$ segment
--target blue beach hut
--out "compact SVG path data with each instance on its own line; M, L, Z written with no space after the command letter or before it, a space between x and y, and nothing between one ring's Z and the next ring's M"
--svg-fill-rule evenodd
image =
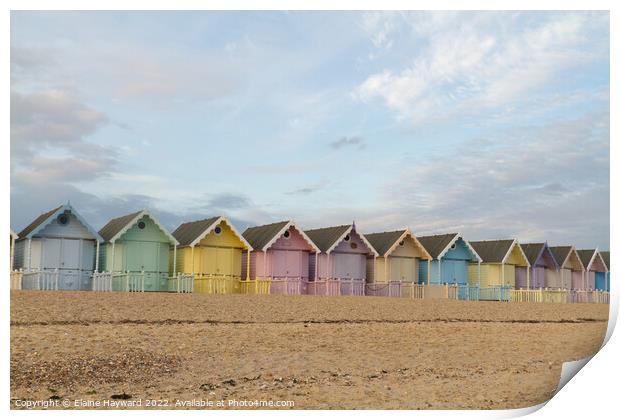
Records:
M442 235L422 236L417 238L432 257L430 264L419 264L419 278L421 283L436 284L457 284L465 286L469 283L477 283L476 281L470 282L469 275L469 265L473 263L481 264L482 260L473 247L464 239L460 233L451 233ZM430 265L430 277L428 272Z

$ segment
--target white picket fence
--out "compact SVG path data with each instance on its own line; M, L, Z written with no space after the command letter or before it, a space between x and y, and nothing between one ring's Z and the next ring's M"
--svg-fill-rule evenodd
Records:
M113 291L113 274L110 272L102 272L100 273L93 273L92 290L95 291L100 291L109 292Z
M170 291L180 293L193 293L194 289L194 275L190 274L177 273L175 276L169 278Z
M10 272L10 289L13 290L21 290L22 288L22 282L23 272L20 268L20 270L14 270Z
M58 268L53 270L27 270L22 272L22 289L31 290L58 290L59 272Z
M127 271L125 272L121 272L113 273L112 280L113 288L116 290L115 283L118 284L118 290L128 292L144 292L145 288L144 287L145 275L145 271L137 272L131 272Z
M271 281L270 294L279 295L298 295L305 294L306 288L306 282L304 278L298 277L274 277L270 277Z

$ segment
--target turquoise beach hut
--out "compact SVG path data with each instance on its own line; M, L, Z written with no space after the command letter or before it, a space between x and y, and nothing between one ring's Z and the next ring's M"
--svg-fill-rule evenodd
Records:
M601 251L600 254L606 266L608 271L606 272L605 283L601 285L601 284L595 281L596 289L599 290L604 290L608 292L610 291L610 251ZM598 288L601 287L602 285L602 288Z
M469 280L469 265L482 262L481 258L471 245L464 239L460 233L450 233L439 235L417 237L419 241L432 257L430 265L430 276L428 276L428 264L419 264L419 278L421 283L440 284L454 284L465 285L478 282Z

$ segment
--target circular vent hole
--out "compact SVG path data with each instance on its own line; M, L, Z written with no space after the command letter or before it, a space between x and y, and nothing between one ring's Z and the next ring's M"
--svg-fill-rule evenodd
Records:
M214 228L214 231L216 235L220 235L222 233L222 229L219 225Z
M357 244L353 242L353 243L350 244L351 249L355 249L357 248Z
M138 221L138 228L141 229L145 229L146 225L144 221L140 221L139 223Z
M350 239L350 235L347 234L344 238L345 243L346 242L350 241L351 237Z
M61 225L65 225L68 223L69 219L67 215L65 214L60 214L57 219L59 224Z
M288 238L287 239L290 237L290 232L291 231L287 230L283 233L284 238Z
M403 240L399 242L399 246L404 246L405 242L404 240Z

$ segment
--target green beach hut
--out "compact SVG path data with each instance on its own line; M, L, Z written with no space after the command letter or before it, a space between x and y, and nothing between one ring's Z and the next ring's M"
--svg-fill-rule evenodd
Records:
M168 279L170 268L170 252L172 247L173 266L176 259L176 249L178 242L146 209L110 220L99 232L104 241L101 251L100 260L102 269L113 274L112 285L112 291L169 291Z

